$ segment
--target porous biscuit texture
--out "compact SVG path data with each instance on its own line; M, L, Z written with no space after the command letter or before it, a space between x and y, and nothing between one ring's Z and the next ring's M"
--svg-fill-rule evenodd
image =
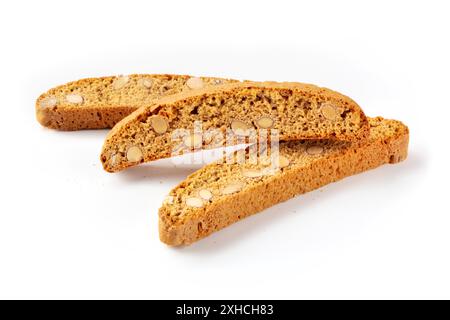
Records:
M152 104L156 99L173 94L200 89L207 86L232 82L236 82L236 80L208 77L193 77L185 75L145 74L137 74L126 76L115 76L96 78L88 78L65 84L51 89L39 97L36 102L36 118L43 126L60 130L72 130L112 128L119 121L142 106Z
M237 144L243 140L215 139L211 143L201 135L194 133L195 123L201 123L203 132L210 130L218 130L222 137L231 135L247 138L253 131L258 138L261 129L279 133L279 140L318 139L328 139L348 141L359 141L368 137L369 127L367 119L360 107L351 99L334 91L308 84L294 83L254 82L247 81L220 85L178 94L163 98L153 104L139 109L118 123L107 136L100 157L105 171L116 172L140 163L170 157L180 144L189 148L183 152L204 149L215 148L227 144ZM129 148L140 148L143 156L139 161L129 161L127 155ZM173 135L181 129L191 132L188 136L178 137Z
M255 163L238 163L234 161L221 161L206 166L190 176L170 192L168 199L159 210L159 232L161 241L169 245L176 246L190 244L242 219L293 197L310 191L352 175L375 168L383 164L400 162L407 157L409 137L408 128L401 122L378 117L369 119L370 127L370 137L364 141L349 142L326 140L306 140L282 142L279 147L280 165L275 171L267 167L266 159L262 157Z

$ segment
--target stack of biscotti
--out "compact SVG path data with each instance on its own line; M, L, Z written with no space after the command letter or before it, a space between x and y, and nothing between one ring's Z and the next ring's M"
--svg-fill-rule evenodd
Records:
M309 84L240 81L217 78L204 78L170 75L135 75L83 80L58 87L44 94L38 99L36 107L38 120L45 126L65 130L112 127L118 121L106 138L100 158L106 172L116 172L146 162L169 157L183 153L244 143L250 144L249 148L237 152L218 162L206 166L192 175L171 191L159 212L160 239L170 245L190 244L241 219L292 197L315 189L348 176L374 168L386 163L396 163L406 158L408 145L408 128L399 121L376 118L367 118L359 106L351 99L337 92ZM271 145L262 152L251 152L262 146L267 137ZM273 148L274 133L281 143Z

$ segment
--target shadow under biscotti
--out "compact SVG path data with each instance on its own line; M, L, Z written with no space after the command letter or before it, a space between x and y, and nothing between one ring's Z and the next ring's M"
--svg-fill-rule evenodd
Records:
M117 173L125 182L134 183L141 181L158 180L162 183L172 183L174 186L183 181L188 176L210 163L222 158L224 149L213 149L211 150L202 150L198 152L184 154L184 155L163 159L141 164L127 169ZM228 154L240 146L235 146L229 148L226 152Z
M256 237L272 237L270 229L285 223L288 219L297 224L299 219L297 215L301 213L305 214L316 209L325 201L340 197L345 204L341 208L353 206L352 211L366 214L367 203L362 199L351 203L345 202L348 195L366 187L369 200L378 201L376 193L389 192L392 196L393 201L401 201L407 197L408 191L415 187L419 175L423 175L426 168L426 159L422 153L412 153L404 162L394 165L387 165L350 177L276 205L225 228L191 245L173 248L181 255L198 256L219 254L249 239ZM277 233L277 241L282 244L292 240L292 235ZM341 213L336 210L336 214Z
M150 180L160 181L166 183L173 183L175 185L182 181L188 176L204 166L200 164L180 165L176 165L171 163L166 159L147 164L143 164L135 167L129 168L116 174L126 183L148 182Z

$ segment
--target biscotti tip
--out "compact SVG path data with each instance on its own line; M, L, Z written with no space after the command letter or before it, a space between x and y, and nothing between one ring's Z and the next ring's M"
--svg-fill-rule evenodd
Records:
M134 74L132 75L124 75L83 79L55 87L42 94L36 101L36 118L40 124L51 129L66 130L98 129L111 128L118 122L143 105L148 105L163 97L185 91L191 91L208 86L215 86L230 82L236 82L237 80L208 77L193 77L186 75L152 74Z

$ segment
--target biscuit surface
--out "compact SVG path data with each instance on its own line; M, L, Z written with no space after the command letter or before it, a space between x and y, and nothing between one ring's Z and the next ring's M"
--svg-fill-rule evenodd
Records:
M317 139L332 139L348 141L358 141L366 138L369 130L368 121L360 107L351 99L334 91L308 84L294 83L253 82L230 83L165 97L153 104L139 109L118 123L111 131L105 141L101 155L101 160L106 171L115 172L142 163L172 156L176 150L183 148L184 153L202 149L216 148L225 144L230 145L242 143L249 136L259 137L262 130L268 130L272 133L277 133L280 140ZM127 154L130 148L141 148L142 158L138 161L129 161ZM210 141L204 134L215 130L217 139ZM196 123L200 123L202 132L195 133Z
M409 136L408 128L398 121L379 118L369 118L370 128L370 136L366 141L348 142L325 140L308 140L281 142L279 150L280 157L278 170L268 170L268 163L264 157L259 157L258 163L230 161L212 163L194 173L172 190L159 211L159 229L161 241L172 246L190 244L242 219L293 197L361 172L372 169L384 164L400 162L407 157Z

